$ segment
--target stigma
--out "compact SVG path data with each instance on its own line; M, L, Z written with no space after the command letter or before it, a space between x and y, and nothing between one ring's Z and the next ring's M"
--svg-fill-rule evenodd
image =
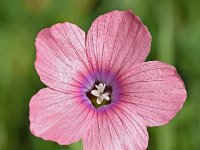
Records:
M97 97L96 101L98 105L99 104L100 105L103 101L104 100L109 101L110 99L109 94L111 93L109 92L104 92L106 85L107 84L104 84L100 83L99 85L95 85L95 86L97 90L93 90L92 89L91 94Z

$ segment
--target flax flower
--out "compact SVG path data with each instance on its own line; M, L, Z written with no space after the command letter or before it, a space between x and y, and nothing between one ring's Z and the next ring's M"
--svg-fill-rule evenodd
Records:
M40 90L37 94L33 96L30 102L30 130L34 135L46 140L53 141L63 145L71 144L82 139L84 150L143 150L147 148L148 144L148 136L147 127L160 126L169 122L182 107L186 98L186 91L183 82L174 67L168 64L157 61L144 62L150 51L151 39L150 33L145 25L141 22L140 18L136 16L130 11L113 11L97 18L93 23L87 34L77 26L68 22L56 24L49 28L44 29L37 35L36 42L36 47L37 51L35 65L38 74L42 82L49 87Z

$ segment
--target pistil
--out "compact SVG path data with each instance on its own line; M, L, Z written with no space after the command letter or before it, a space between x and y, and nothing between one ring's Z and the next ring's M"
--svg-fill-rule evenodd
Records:
M98 90L93 90L92 89L91 94L97 97L96 101L98 105L99 104L100 105L103 101L104 100L109 101L110 99L109 94L110 96L110 92L104 92L106 85L107 84L104 84L100 83L99 85L95 85L95 86L97 89Z

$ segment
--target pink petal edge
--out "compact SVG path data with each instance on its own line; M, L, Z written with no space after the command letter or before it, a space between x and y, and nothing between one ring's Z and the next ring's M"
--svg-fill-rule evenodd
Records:
M85 33L80 28L75 25L65 22L67 23L59 23L43 30L39 32L37 36L35 45L37 50L36 56L35 67L40 78L43 83L50 87L59 91L63 91L65 92L69 89L73 89L74 85L80 84L77 79L80 74L84 74L84 72L90 72L86 54L85 49ZM72 84L71 88L68 87ZM87 76L88 78L92 77Z
M33 134L38 137L48 140L56 142L62 145L67 145L79 141L90 127L95 117L95 111L94 107L89 106L85 106L81 100L84 99L82 95L77 95L67 94L56 91L49 88L45 88L40 90L37 94L33 96L30 102L30 117L29 115L30 123L30 129Z
M143 121L143 119L132 110L122 105L118 105L111 110L106 110L103 112L98 111L97 116L89 131L87 132L83 138L83 144L84 150L123 150L143 150L147 148L148 142L148 134L147 129Z
M151 37L150 33L147 28L142 22L139 17L135 16L131 11L113 11L103 15L99 17L93 22L91 27L88 32L86 44L89 62L93 68L97 68L99 75L103 71L108 70L108 72L112 72L117 73L122 70L127 70L131 65L139 63L144 62L150 51L151 41ZM102 76L98 76L99 79ZM110 78L110 76L107 77Z
M177 73L176 69L172 66L158 61L149 61L151 62L146 62L133 66L126 72L119 77L122 83L124 90L122 92L124 96L120 103L124 103L126 105L131 109L136 111L144 120L147 126L158 126L166 124L181 110L186 99L187 95L183 81Z

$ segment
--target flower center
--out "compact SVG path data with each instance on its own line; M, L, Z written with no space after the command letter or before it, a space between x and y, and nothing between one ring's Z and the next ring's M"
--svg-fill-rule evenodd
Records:
M102 84L101 82L98 86L96 85L94 86L98 89L97 90L93 90L92 89L91 94L97 97L96 102L98 103L96 104L100 104L104 101L103 100L109 101L110 100L109 93L110 92L105 92L104 94L104 92L106 85L107 84Z
M94 86L90 92L89 90L86 94L87 96L91 101L94 107L98 108L104 105L107 105L111 103L111 96L112 88L109 86L105 86L107 85L99 82L96 82L94 85Z

